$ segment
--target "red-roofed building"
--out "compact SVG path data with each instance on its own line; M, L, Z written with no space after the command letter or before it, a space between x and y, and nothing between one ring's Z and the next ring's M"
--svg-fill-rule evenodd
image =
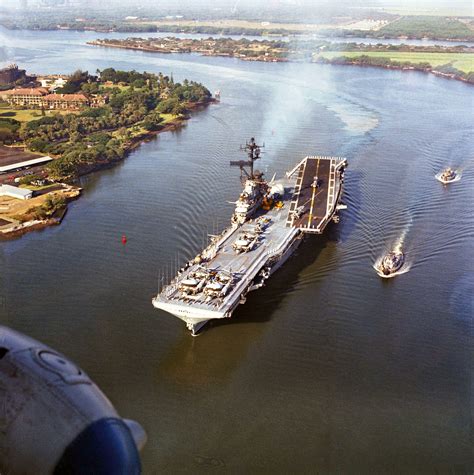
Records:
M89 98L85 94L79 93L77 94L49 94L43 97L44 107L50 109L78 110L85 106L89 106L90 102Z
M50 94L47 89L40 87L38 88L19 88L0 92L0 98L8 102L10 105L31 108L36 108L68 110L78 110L86 106L96 106L105 104L105 99L101 98L91 100L85 93L69 94Z
M107 96L97 95L88 95L84 93L68 94L50 94L48 90L39 86L38 88L21 88L4 91L0 91L0 98L8 102L10 105L28 108L41 108L55 110L78 110L84 107L100 107L106 104L107 100Z
M0 92L0 97L7 102L12 105L26 106L41 107L43 104L43 97L49 92L43 88L21 88L15 89Z

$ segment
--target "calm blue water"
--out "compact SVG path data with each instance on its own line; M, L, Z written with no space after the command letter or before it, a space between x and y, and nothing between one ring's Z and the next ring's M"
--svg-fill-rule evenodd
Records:
M473 86L420 73L312 64L268 64L190 55L164 55L91 47L83 44L98 33L54 32L0 32L0 58L3 63L14 61L31 72L54 73L110 67L173 74L175 80L194 79L222 92L222 102L195 114L180 131L166 133L143 145L116 168L83 178L84 197L72 204L63 225L0 244L0 321L59 349L81 365L102 388L124 416L141 421L150 439L143 453L144 473L274 472L281 473L471 473L473 469L471 432L474 265L472 252L474 233ZM263 290L251 295L229 323L211 325L199 338L191 338L180 321L151 307L151 298L156 291L158 274L191 257L202 247L204 236L227 225L239 188L238 171L228 168L228 160L240 159L239 144L252 135L267 145L260 167L270 176L284 172L307 154L334 154L348 157L345 202L349 207L323 237L309 238ZM408 258L409 273L382 282L372 267L377 258L401 241ZM446 188L434 179L436 172L449 165L462 170L462 180ZM130 240L124 248L119 239L124 232Z

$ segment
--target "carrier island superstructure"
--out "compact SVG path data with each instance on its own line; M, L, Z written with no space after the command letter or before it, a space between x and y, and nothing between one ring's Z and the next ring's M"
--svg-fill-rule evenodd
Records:
M209 320L229 318L239 304L245 303L247 293L263 286L274 271L278 269L294 251L301 242L305 234L321 234L331 220L338 222L338 210L346 208L341 203L346 160L340 157L308 156L303 159L281 179L266 182L262 173L254 169L254 162L261 157L261 149L253 137L242 149L247 152L248 159L230 162L231 166L240 166L243 190L237 201L230 225L220 235L211 237L210 244L198 255L179 270L175 278L161 286L157 295L152 301L154 306L182 319L194 336Z

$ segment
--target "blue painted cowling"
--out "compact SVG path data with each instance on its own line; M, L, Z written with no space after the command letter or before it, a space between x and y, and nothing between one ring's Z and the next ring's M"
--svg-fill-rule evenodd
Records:
M81 369L62 355L34 340L6 327L0 326L0 473L19 474L111 474L139 474L141 470L138 451L146 443L146 434L139 424L133 421L121 419L108 399Z

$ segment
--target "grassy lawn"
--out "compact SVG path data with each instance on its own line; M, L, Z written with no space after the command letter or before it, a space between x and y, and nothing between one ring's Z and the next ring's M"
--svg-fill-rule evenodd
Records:
M99 89L102 92L107 89L112 89L116 88L122 91L130 89L130 87L129 85L119 84L114 84L106 86L104 84L100 84ZM135 88L136 92L144 88Z
M330 59L341 56L354 57L365 55L372 57L376 57L389 58L396 61L408 61L412 63L429 62L433 67L436 66L450 64L454 67L466 73L474 71L474 54L466 53L440 53L408 52L399 52L375 51L371 52L357 51L344 52L342 51L326 52L319 53L314 57L324 57Z
M0 119L6 119L10 118L22 122L27 122L40 119L42 116L41 110L35 109L24 109L18 110L0 106ZM74 111L61 111L55 110L49 111L45 111L45 116L50 116L59 113L61 114L74 113Z
M152 20L134 21L129 23L131 24L163 26L169 26L169 25L185 27L198 27L202 26L206 27L229 28L241 28L261 30L276 29L288 29L298 31L310 31L319 30L325 28L334 28L338 25L329 25L293 23L287 23L252 21L229 19L223 19L219 20Z
M136 138L144 135L148 133L148 131L142 127L137 125L129 128L128 129L128 130L130 134L130 138Z
M128 138L134 138L139 136L146 132L141 126L137 125L133 125L129 127L124 127L127 131ZM111 132L112 137L119 138L123 138L120 132L123 127L121 127Z
M469 55L469 58L457 60L453 64L454 67L462 71L467 73L473 71L474 71L474 55Z
M163 117L163 121L160 123L164 125L176 119L178 117L172 114L160 114L161 117Z
M35 191L45 190L46 189L54 187L57 187L57 184L52 183L54 184L49 184L42 186L36 186L31 184L25 185L23 184L19 185L19 188L23 188Z
M41 118L41 110L18 110L7 108L0 108L0 119L5 118L14 119L21 122L26 122L37 119Z
M384 26L380 31L387 34L396 36L403 35L431 36L462 39L473 37L474 31L466 24L453 17L427 16L419 15L421 16L404 16Z
M136 138L149 133L149 131L141 126L140 123L126 128L128 132L128 138L133 139L131 138ZM177 118L177 116L170 114L159 114L164 119L159 125L165 125L170 122L171 122ZM119 132L122 127L111 132L112 137L121 138L121 136Z
M138 137L142 135L146 135L149 131L138 124L137 125L131 126L127 128L129 134L129 138L134 138ZM159 114L164 119L159 125L165 125L170 122L171 122L177 118L177 116L172 114ZM112 132L112 136L116 137L120 137L119 130L121 129L118 129Z

